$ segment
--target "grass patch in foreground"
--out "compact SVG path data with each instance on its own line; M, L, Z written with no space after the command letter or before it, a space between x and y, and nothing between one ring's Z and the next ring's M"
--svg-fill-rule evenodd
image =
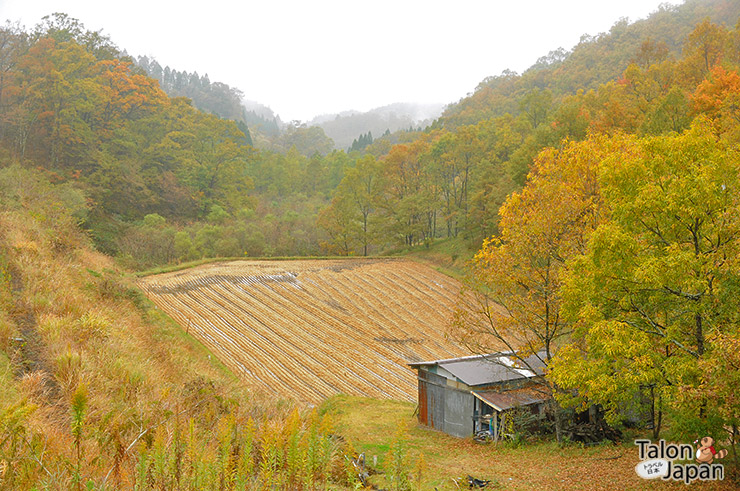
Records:
M467 483L460 481L460 489L453 480L470 476L493 481L492 489L537 490L593 490L686 489L681 482L647 481L638 477L634 469L638 461L637 448L632 441L586 447L574 444L562 448L552 441L532 441L517 447L505 443L493 444L476 444L471 438L459 439L417 424L414 403L340 395L329 398L319 410L331 414L337 431L352 444L358 453L365 452L367 465L372 467L374 457L377 458L377 474L371 475L370 482L380 488L395 489L387 478L389 466L388 451L392 445L399 424L405 424L406 467L412 479L410 489L441 490L467 489ZM695 483L691 485L703 489L738 489L731 481L715 482ZM419 454L424 455L421 484L413 479Z

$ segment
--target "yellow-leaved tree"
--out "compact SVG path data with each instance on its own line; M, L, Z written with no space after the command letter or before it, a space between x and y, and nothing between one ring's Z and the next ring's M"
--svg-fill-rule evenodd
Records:
M522 367L535 371L530 356L548 366L562 343L567 341L572 325L560 315L562 278L568 266L569 259L584 252L588 236L604 219L598 180L598 167L607 155L627 151L631 140L626 137L593 136L582 142L564 142L560 148L547 148L536 158L524 189L510 196L500 210L500 234L487 240L472 262L454 319L451 335L475 353L482 354L505 350L512 352ZM558 439L561 432L559 405L552 401ZM541 375L540 381L548 392L553 392L554 387L549 378Z
M635 140L630 151L612 155L600 165L598 177L603 209L609 216L591 235L584 255L575 258L568 267L561 291L563 318L574 327L571 344L561 349L551 366L551 381L567 391L561 399L565 404L599 404L607 410L607 417L615 421L636 410L641 397L650 396L654 405L655 439L659 434L663 415L668 413L675 438L694 438L709 434L722 441L725 428L734 447L738 439L738 411L732 408L740 387L736 376L719 377L714 367L728 368L738 361L732 350L737 346L740 305L738 263L740 248L740 153L736 147L717 137L708 124L700 121L684 133Z

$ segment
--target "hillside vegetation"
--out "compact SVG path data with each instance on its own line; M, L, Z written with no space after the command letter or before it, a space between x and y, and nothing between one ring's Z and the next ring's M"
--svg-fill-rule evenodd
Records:
M332 142L319 126L290 125L263 146L243 123L249 119L235 108L238 90L200 75L163 69L153 60L139 60L158 80L152 79L108 39L61 14L48 18L29 32L10 23L1 29L3 72L0 88L0 147L7 162L17 161L27 168L41 168L52 182L67 183L83 192L89 208L82 225L90 232L98 249L137 269L209 257L375 254L404 247L430 246L435 240L459 237L475 249L498 230L498 211L506 196L523 185L533 159L543 149L567 139L582 140L591 132L622 131L643 136L685 130L696 117L715 115L716 108L697 99L700 84L721 67L730 79L737 66L737 5L729 1L692 2L665 8L634 24L619 21L610 32L583 39L572 51L556 51L521 75L508 73L485 80L472 95L450 106L435 124L423 131L356 133L356 151L332 150Z
M651 437L687 442L709 434L732 453L725 459L729 483L740 464L740 314L740 169L740 27L737 1L688 1L633 24L620 20L610 32L583 39L571 52L555 51L522 75L509 72L483 81L474 94L451 106L433 126L364 139L354 152L336 151L322 129L295 124L260 151L235 113L200 110L186 97L172 97L108 39L64 14L54 14L30 30L8 23L0 29L0 437L0 488L307 489L354 486L351 439L338 436L330 408L301 412L288 402L255 395L235 375L237 362L204 346L148 301L129 278L130 271L212 257L410 254L456 269L472 255L463 296L444 295L445 315L458 300L447 343L480 353L509 347L515 356L544 353L548 383L557 393L556 409L601 406L609 422L618 426L637 412L649 413ZM529 479L546 487L574 487L568 476L540 466ZM406 298L386 300L403 313L404 329L416 321ZM225 305L222 296L245 295L220 289L208 301ZM566 466L553 445L546 462ZM394 463L397 476L409 464L399 457ZM343 308L364 304L353 293ZM421 343L418 351L415 356L437 355ZM189 76L189 82L213 88L200 77ZM336 390L314 390L317 399ZM397 458L402 447L388 444Z
M312 488L329 480L346 484L342 443L328 436L332 422L314 413L291 412L291 404L257 398L211 353L151 304L112 259L92 250L87 237L78 229L75 212L85 208L78 192L66 185L53 185L41 175L12 166L0 169L0 336L0 489L218 489L253 489L272 484L293 489Z
M679 60L693 48L686 45L689 34L705 19L730 29L734 27L740 15L740 6L735 2L723 0L688 0L676 5L663 4L647 18L630 23L628 19L619 19L609 31L592 35L584 34L578 44L571 49L558 48L543 56L531 67L522 74L506 71L497 76L491 76L480 82L474 93L449 106L438 123L449 129L504 115L532 111L523 107L521 101L530 92L536 89L548 91L551 95L552 108L542 108L549 112L566 103L566 99L580 91L603 91L602 85L620 78L631 63L645 69L669 59ZM663 88L669 90L675 79L662 79Z

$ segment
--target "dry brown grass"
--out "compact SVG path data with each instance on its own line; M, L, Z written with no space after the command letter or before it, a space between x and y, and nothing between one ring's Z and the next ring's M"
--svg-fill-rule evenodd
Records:
M0 287L0 332L4 337L0 357L0 461L6 462L5 480L0 479L0 488L29 489L35 485L46 485L52 489L65 489L73 484L73 469L68 463L75 461L70 406L72 395L83 385L88 395L80 445L84 457L79 470L83 481L99 486L115 460L121 463L120 476L133 477L139 453L149 445L147 438L136 439L147 429L166 428L175 412L184 420L194 418L199 444L207 447L212 427L226 412L237 406L242 415L260 420L283 419L290 409L288 405L258 399L202 345L188 335L144 298L128 275L110 259L89 249L86 238L76 229L56 224L23 210L0 211L0 252L4 280ZM128 451L119 458L121 444ZM9 344L9 337L24 339ZM11 433L18 437L5 439Z

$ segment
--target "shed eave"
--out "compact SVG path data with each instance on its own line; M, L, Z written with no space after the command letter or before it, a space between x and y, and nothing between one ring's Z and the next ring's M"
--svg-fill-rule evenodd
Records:
M505 411L518 406L524 407L532 405L544 403L552 397L546 387L540 385L539 388L532 387L516 389L502 392L493 390L491 391L471 391L475 398L480 400L500 412Z
M505 410L500 407L489 401L488 401L482 397L475 391L471 391L471 393L474 397L487 404L488 405L492 406L495 410L499 412L503 412Z

